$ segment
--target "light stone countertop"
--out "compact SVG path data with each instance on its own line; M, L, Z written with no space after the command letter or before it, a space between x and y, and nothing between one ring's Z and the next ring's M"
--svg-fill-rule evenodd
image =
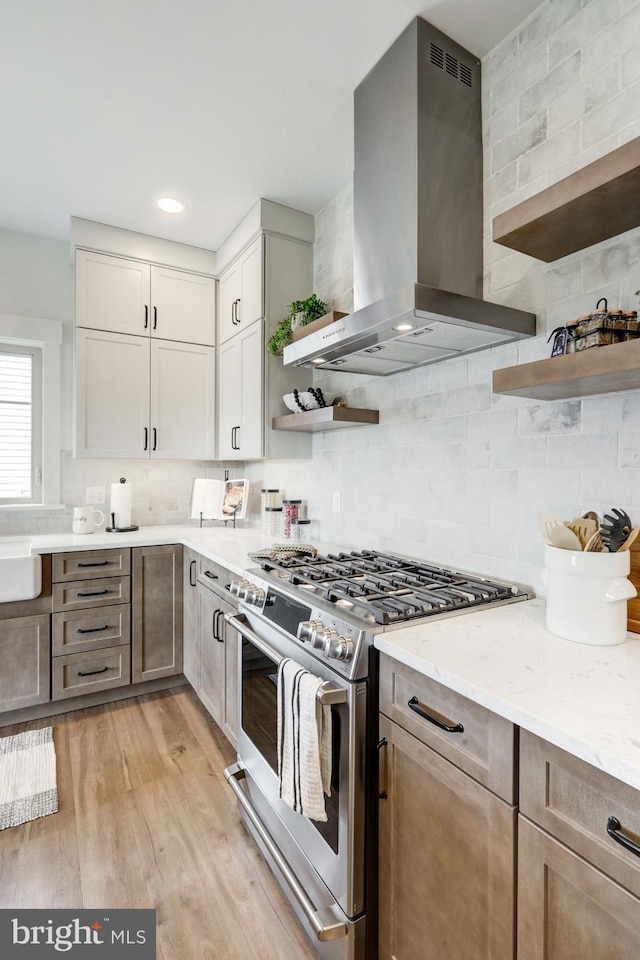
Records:
M545 601L537 599L464 614L376 635L376 648L640 790L640 635L629 634L627 641L617 646L593 646L560 639L545 629ZM248 554L277 542L253 528L183 525L148 526L127 534L96 533L89 535L55 534L30 537L32 553L52 553L105 548L180 543L240 575L258 564ZM316 544L321 551L336 549L333 545Z
M85 535L68 533L59 533L30 537L32 553L54 553L124 547L130 547L179 543L226 567L240 576L246 569L259 565L248 555L276 542L282 542L281 538L275 540L262 534L259 528L233 528L220 525L202 527L185 524L181 525L148 526L129 533L108 533L100 531Z
M568 641L551 634L545 627L545 601L537 599L469 613L378 635L374 645L383 652L640 790L640 635L630 634L625 642L616 646L595 646Z

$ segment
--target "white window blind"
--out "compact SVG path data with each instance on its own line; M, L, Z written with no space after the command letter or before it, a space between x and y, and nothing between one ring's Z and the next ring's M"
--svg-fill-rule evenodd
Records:
M40 371L39 352L23 347L0 344L0 502L33 502L39 498L40 488L39 480L41 439L40 434L41 413L38 407L40 392Z

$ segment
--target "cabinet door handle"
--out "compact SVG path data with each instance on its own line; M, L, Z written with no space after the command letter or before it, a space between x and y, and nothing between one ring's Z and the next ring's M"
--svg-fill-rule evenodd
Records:
M231 313L231 320L233 325L237 324L236 323L236 301L235 299L232 303L231 308L232 306Z
M153 330L156 330L157 326L157 308L155 305L153 308L153 317L154 315L153 324Z
M232 449L239 451L241 446L237 442L237 435L236 431L240 431L240 425L232 427L231 445Z
M143 449L146 451L148 448L148 428L144 426L144 444Z
M109 560L102 560L104 561L86 562L78 562L78 568L84 568L97 567L104 566L109 564Z
M222 620L223 616L223 609L219 609L215 611L217 616L216 623L216 638L218 642L223 643L224 641L224 637L220 630L220 624Z
M236 314L237 324L240 325L241 323L241 319L239 315L239 306L241 302L241 298L238 298L236 302L238 306L236 308Z
M88 634L96 632L102 632L108 630L108 624L98 628L88 628L84 629L78 628L77 633L80 634Z
M197 564L196 560L192 560L190 563L189 580L191 586L194 587L196 586L196 582L195 571Z
M388 794L386 789L387 781L387 753L386 749L388 745L388 739L384 737L375 745L378 751L379 763L379 774L382 767L380 760L381 750L385 747L384 775L381 785L379 778L379 790L378 797L381 799L388 799Z
M622 832L622 826L619 820L615 816L610 816L607 821L607 832L610 837L634 855L640 858L640 845L633 841Z
M87 672L78 672L77 675L79 677L84 677L103 673L108 671L108 667L106 666L101 669L93 671Z
M219 629L219 622L223 612L220 608L214 610L212 616L212 634L214 639L221 643L224 641L220 634Z
M157 430L154 426L153 431L153 439L152 450L155 451L157 447Z
M432 723L441 729L451 733L460 733L464 731L464 726L460 723L454 723L443 717L436 716L423 708L419 703L418 698L414 696L408 702L409 708L423 718Z
M110 592L107 588L103 590L90 592L78 592L77 597L89 597L106 595Z
M145 316L144 325L144 329L148 328L149 317L148 313L149 309L148 305L145 304L144 311Z

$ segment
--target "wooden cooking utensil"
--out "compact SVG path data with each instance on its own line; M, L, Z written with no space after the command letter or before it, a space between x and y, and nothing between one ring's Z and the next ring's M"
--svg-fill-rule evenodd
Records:
M549 535L549 541L552 546L562 549L582 551L582 545L580 540L575 533L562 523L561 525L556 525L551 528Z
M629 535L622 545L619 547L617 552L622 552L629 551L640 533L640 528L632 528L632 529Z
M588 541L598 529L598 525L596 521L590 518L577 518L573 520L565 522L567 527L574 532L580 541L583 549Z
M595 532L585 545L584 552L608 552L608 549L601 538L600 529Z
M550 534L551 534L551 530L557 527L564 527L564 521L559 517L550 513L546 513L538 516L540 528L543 538L547 543L551 543Z

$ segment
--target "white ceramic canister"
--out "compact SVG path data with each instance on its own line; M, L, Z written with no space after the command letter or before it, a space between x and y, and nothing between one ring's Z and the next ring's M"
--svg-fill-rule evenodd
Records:
M547 591L546 620L547 628L556 635L577 642L594 645L614 645L622 643L627 638L627 600L636 596L637 590L627 578L630 568L630 555L628 551L611 553L586 552L567 550L545 545L545 567L543 578Z

